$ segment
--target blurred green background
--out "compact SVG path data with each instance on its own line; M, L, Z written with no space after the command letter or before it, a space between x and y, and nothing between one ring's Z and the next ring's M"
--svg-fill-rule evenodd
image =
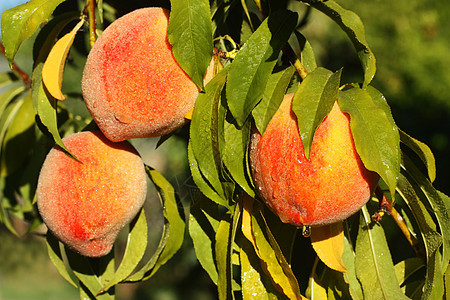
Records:
M420 0L372 1L338 0L341 5L356 12L364 22L368 41L377 59L377 73L372 84L383 93L391 106L394 118L401 129L430 146L436 158L438 176L434 186L450 195L450 157L450 73L447 68L450 64L450 4L447 0L424 1ZM0 226L0 300L78 299L77 291L61 278L47 257L44 238L38 236L14 237ZM188 236L182 250L150 280L136 285L122 285L117 289L118 300L145 299L171 300L176 299L217 299L215 288L197 262ZM338 26L319 13L313 11L308 24L303 31L315 50L320 64L333 70L343 68L343 82L361 82L360 65L352 45ZM188 204L196 191L189 179L185 141L178 136L174 136L159 148L155 150L156 140L134 141L135 145L142 154L147 163L166 175L176 188L183 203ZM30 73L32 63L30 54L31 44L26 44L17 56L18 65ZM0 10L13 5L15 0L1 0ZM6 71L8 67L4 59L0 57L0 72ZM144 6L146 1L129 1Z

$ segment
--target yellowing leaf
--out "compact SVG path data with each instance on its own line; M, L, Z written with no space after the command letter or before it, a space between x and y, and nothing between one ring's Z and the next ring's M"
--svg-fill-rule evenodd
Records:
M192 118L193 113L194 109L193 107L185 116L186 119L191 120Z
M85 20L81 20L72 30L56 42L49 54L44 64L42 72L42 76L43 82L49 93L55 98L59 100L64 100L65 98L61 90L62 85L63 73L67 56L70 49L73 43L76 34L83 24Z
M311 233L311 239L312 245L314 249L321 261L325 263L328 267L334 270L347 273L348 272L342 260L342 256L344 252L344 234L343 229L342 222L339 222L328 225L317 227L312 228Z

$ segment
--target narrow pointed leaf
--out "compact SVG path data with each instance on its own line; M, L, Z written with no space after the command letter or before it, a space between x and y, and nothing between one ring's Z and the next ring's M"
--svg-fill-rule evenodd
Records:
M251 180L251 176L248 171L247 165L248 149L248 145L250 141L251 129L251 122L246 122L240 129L234 124L226 120L224 122L224 133L223 131L224 138L221 150L222 159L224 164L234 181L238 183L245 192L251 196L254 196L254 189Z
M292 102L292 108L297 118L298 126L304 149L306 158L309 159L311 147L314 135L318 126L320 125L331 110L338 97L341 71L334 73L321 67L316 69L305 78L296 92Z
M157 262L154 267L150 276L152 275L163 265L178 252L184 241L185 227L185 219L181 216L184 214L183 207L180 207L177 202L173 186L156 170L147 168L147 171L151 179L155 185L162 199L164 217L169 226L169 236L166 242L164 249L159 257Z
M363 300L363 294L361 285L357 277L355 265L355 255L354 248L348 235L348 229L344 238L344 252L342 258L345 266L349 273L342 273L344 280L348 287L349 293L354 300Z
M269 231L267 225L262 217L260 208L253 208L252 217L252 233L256 247L255 246L255 251L264 264L265 272L271 279L274 285L279 287L280 291L290 299L301 299L305 298L301 294L297 281L291 270L289 265L284 257L275 240Z
M319 10L325 14L338 24L346 33L356 49L357 53L363 68L364 76L363 87L368 86L374 77L376 70L376 59L366 40L364 25L358 15L353 12L342 7L336 2L331 0L327 1L303 0L301 1L304 2Z
M356 270L358 278L361 283L364 295L364 299L408 299L401 290L396 275L390 252L385 236L383 228L379 224L372 222L366 207L363 207L360 219L360 224L355 251L356 255L355 262Z
M17 96L26 89L22 86L23 85L18 86L12 85L11 86L1 94L0 95L0 118L3 114L3 113L10 102Z
M283 10L279 10L269 15L247 41L237 55L231 66L226 91L229 108L237 122L238 126L242 126L252 110L261 99L267 82L278 59L279 53L289 38L295 27L297 20L297 14L293 12Z
M36 106L36 110L41 122L48 130L51 134L56 144L69 153L68 149L65 146L60 135L58 127L56 111L56 100L47 93L42 82L42 70L43 64L41 63L34 69L33 74L32 83L32 96Z
M189 218L189 234L192 239L197 258L205 271L207 272L213 282L217 285L218 279L218 273L214 258L215 236L220 222L220 218L218 215L218 207L214 202L207 200L200 196L197 204L192 205Z
M110 288L119 283L128 277L133 271L141 260L145 252L147 245L147 223L144 209L142 209L138 215L131 225L131 229L128 235L128 239L125 251L121 262L113 276L102 289L102 292L106 291Z
M66 0L32 0L24 4L17 6L6 11L2 15L1 22L2 40L5 50L6 57L11 64L17 51L22 43L34 34L41 24L48 21L54 10L59 5Z
M379 174L389 187L392 195L394 194L396 185L400 170L400 139L397 127L392 122L392 118L390 111L386 111L383 105L379 104L378 99L365 90L357 88L352 88L339 93L339 105L341 110L350 115L350 125L355 145L358 153L366 168Z
M295 32L294 32L297 38L300 48L301 53L300 54L300 60L303 66L309 74L310 73L312 72L317 68L317 64L315 56L313 49L311 45L308 41L300 32L296 30Z
M283 99L291 79L295 72L295 68L291 65L290 67L272 74L270 76L266 85L262 99L252 112L253 117L255 121L255 125L260 133L263 134L268 124L277 110Z
M74 28L60 39L56 42L49 54L43 66L42 73L42 79L45 86L50 94L55 98L59 100L64 100L65 98L61 90L63 78L64 69L67 56L75 38L75 36L78 31L84 23L84 20L80 20Z
M31 149L30 141L34 141L34 133L35 115L31 97L29 95L23 99L23 103L14 118L9 125L2 143L2 148L0 168L0 176L7 176L22 166L26 158L32 149Z
M342 259L344 251L344 233L343 229L342 222L327 225L318 227L311 230L311 242L314 249L321 261L330 268L339 272L348 272Z
M173 46L172 50L175 58L181 67L202 90L203 88L203 78L212 57L213 47L212 30L212 26L210 18L210 9L208 0L171 0L171 10L168 31L168 37L169 41Z
M201 93L197 99L192 118L190 129L190 143L193 155L190 160L194 159L199 171L193 170L197 173L199 173L205 178L207 182L220 197L216 198L218 203L227 207L227 192L223 184L224 180L222 174L222 163L220 160L219 137L219 109L221 93L227 77L227 69L224 70L218 74L207 84L205 93ZM195 164L191 163L191 167L195 167ZM198 177L198 182L202 179Z
M424 200L428 201L434 211L441 231L443 244L443 255L442 268L445 270L450 260L450 213L448 209L448 204L446 204L445 200L438 191L434 188L429 180L418 169L414 164L411 159L404 154L403 157L403 166L405 170L413 178L412 185L417 185L418 193L424 195Z
M396 275L399 283L402 285L412 276L419 270L425 267L423 260L417 257L412 257L401 261L394 266L395 268ZM406 285L402 288L404 289Z
M59 241L50 233L46 235L47 248L49 257L51 261L56 268L60 275L68 282L75 287L79 287L78 286L69 274L69 273L64 263L64 262L59 244Z
M407 146L415 152L423 162L427 168L428 176L430 181L433 182L436 177L436 168L435 159L433 154L430 148L425 144L410 136L403 131L399 130L401 142Z

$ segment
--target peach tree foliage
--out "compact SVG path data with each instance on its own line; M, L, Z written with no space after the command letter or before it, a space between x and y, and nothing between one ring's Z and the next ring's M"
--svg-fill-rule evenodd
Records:
M159 196L163 223L159 241L149 240L151 217L145 210L153 209L146 205L127 229L128 238L124 251L99 258L88 258L73 252L51 235L47 234L48 255L61 275L80 292L80 298L113 299L115 284L148 280L181 249L186 231L192 240L199 263L217 287L218 299L252 299L256 297L267 299L337 298L350 299L441 299L449 294L450 226L449 197L432 187L436 172L434 158L429 147L396 127L387 99L370 83L376 72L375 56L366 40L363 23L356 14L336 1L302 0L227 0L172 0L163 4L171 9L168 36L178 63L203 91L199 96L192 114L186 141L191 176L199 192L188 207L183 207L172 184L150 165L146 167L148 178L154 185ZM10 64L11 72L0 74L0 187L0 222L12 232L18 235L12 219L22 219L29 227L27 233L32 234L42 221L37 211L34 196L40 167L50 147L56 144L64 148L61 138L71 133L94 128L95 124L84 108L78 87L81 68L73 68L73 64L83 65L87 53L71 52L76 38L89 49L102 29L116 18L108 1L32 0L2 14L2 52ZM318 228L299 228L283 223L263 205L252 182L248 155L251 130L256 127L262 134L286 93L295 93L292 108L298 119L299 130L307 157L317 128L329 112L337 98L342 110L350 115L352 132L357 150L366 168L379 174L381 181L371 200L355 215L342 222ZM307 23L313 21L312 11L326 15L347 35L361 64L360 82L342 82L340 74L346 70L327 70L316 61L314 50L303 30ZM33 39L32 74L22 71L14 57L25 41ZM393 261L391 232L403 235L409 249ZM215 77L204 87L202 79L213 53L216 62ZM310 268L296 263L312 247L316 254L310 256ZM161 137L161 144L169 137Z

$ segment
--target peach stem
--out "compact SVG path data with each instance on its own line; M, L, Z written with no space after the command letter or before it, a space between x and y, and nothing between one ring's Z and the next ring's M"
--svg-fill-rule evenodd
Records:
M29 87L31 83L30 79L28 74L27 74L14 63L13 63L12 67L12 71L14 72L21 78L25 85ZM0 51L6 59L5 49L2 43L0 43Z
M302 64L292 48L289 44L290 43L287 43L283 50L283 51L287 56L289 60L294 66L296 69L302 80L304 80L308 74L308 73Z

